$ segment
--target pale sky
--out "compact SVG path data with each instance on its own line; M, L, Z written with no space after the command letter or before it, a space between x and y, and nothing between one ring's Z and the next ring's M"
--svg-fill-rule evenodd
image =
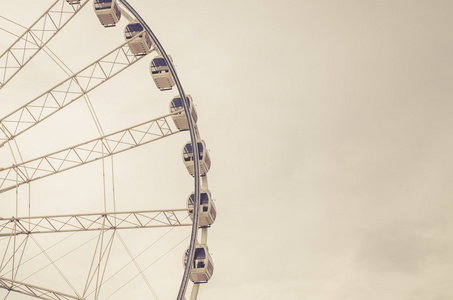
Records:
M198 299L321 300L327 299L368 300L444 300L453 298L452 188L453 146L452 96L453 62L453 3L449 1L352 1L164 1L130 0L172 57L186 93L191 94L197 106L200 132L210 151L212 167L208 175L210 188L217 207L217 220L209 230L208 243L215 267L213 278L201 288ZM182 208L194 185L182 164L181 149L190 136L185 132L119 155L114 159L115 195L118 210ZM153 83L147 68L154 52L89 95L106 134L166 114L169 102L177 91L159 92ZM98 162L32 183L32 215L92 212L103 210L102 164ZM105 29L98 23L90 3L48 46L75 72L123 42L124 19L117 27ZM24 159L30 159L98 136L84 102L80 100L42 123L18 140ZM176 228L142 258L144 267L182 241L177 247L145 272L159 299L175 299L183 271L181 257L188 244L188 230ZM66 78L42 52L0 92L0 118ZM22 3L0 0L0 14L27 26L47 8L49 1L34 1L32 10ZM135 255L169 230L147 230L139 233L119 232ZM110 299L155 299L140 277ZM73 294L64 282L44 273L24 280ZM102 300L137 272L130 266L106 286ZM0 194L2 217L13 216L16 196L14 191ZM129 259L117 237L110 271ZM19 188L20 215L28 215L28 187ZM60 263L69 277L87 273L70 261ZM9 150L0 148L0 168L13 164ZM107 197L111 206L111 161L106 159ZM0 32L0 53L15 39ZM70 242L82 245L94 234ZM55 259L62 250L58 248L48 253ZM16 278L23 281L28 275L25 270ZM34 262L37 266L48 261L43 257ZM39 243L46 244L46 237L37 235ZM22 296L11 295L6 299L26 299Z

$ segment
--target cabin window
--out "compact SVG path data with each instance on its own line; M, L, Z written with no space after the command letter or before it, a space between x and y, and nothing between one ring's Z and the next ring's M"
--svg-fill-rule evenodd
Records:
M204 155L203 149L204 151L203 146L203 144L202 143L198 143L198 149L199 159L202 160L203 158L203 153Z
M151 48L152 44L150 37L149 38L148 34L145 35L146 41L146 42L149 48Z
M185 161L189 161L193 160L193 153L192 149L193 149L191 144L186 144L186 145L184 148L184 152L183 156ZM203 158L204 152L204 148L202 143L198 143L199 160L202 160Z
M185 148L184 146L184 151L183 156L185 161L191 161L193 160L193 156L192 145L190 144L186 144Z
M131 24L127 25L126 30L126 38L128 39L132 38L139 33L143 31L143 28L141 24L139 23L133 23L135 24Z
M120 19L121 15L120 9L119 9L117 5L114 6L115 13L117 17L118 21Z
M94 6L96 10L103 9L110 9L113 3L113 1L111 0L95 0L94 5Z
M196 248L195 254L194 257L195 260L204 259L206 258L206 256L204 248Z
M207 212L209 207L209 198L207 193L201 193L200 198L200 203L202 206L202 211ZM195 195L193 194L191 194L188 201L188 205L193 207ZM194 211L192 210L189 212L191 213Z
M197 122L197 115L194 108L193 110L192 108L192 116L195 123Z
M153 58L152 65L155 67L160 67L167 66L167 65L164 59L162 58L155 58L154 60Z
M213 219L215 220L216 218L216 210L213 208L215 207L212 208L210 213Z
M171 112L173 112L182 108L183 106L181 99L182 98L174 98L171 103Z
M209 198L207 193L201 193L200 198L200 203L203 204L209 204Z
M177 97L179 98L174 98L171 103L171 112L182 109L184 107L182 102L181 99L182 98ZM186 102L190 110L190 101L188 97L186 97ZM195 115L194 118L196 122L196 114L192 108L192 115Z
M208 268L207 266L208 271L212 276L213 273L213 269L214 269L212 264L210 263L212 262L208 262Z
M194 194L190 194L192 195L189 197L189 205L192 205L193 207L194 203Z
M206 156L205 162L208 170L209 168L210 170L211 162L210 158L207 154Z
M208 211L209 203L209 198L207 193L202 193L200 199L201 204L203 207L203 212L207 212Z

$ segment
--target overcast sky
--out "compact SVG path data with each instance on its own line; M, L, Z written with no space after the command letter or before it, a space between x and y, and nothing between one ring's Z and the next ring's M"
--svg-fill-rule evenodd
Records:
M209 232L208 243L215 265L215 273L210 282L201 288L198 299L253 299L444 300L453 298L452 182L453 178L453 88L453 3L447 0L319 1L163 1L129 0L130 4L141 14L173 59L186 93L191 94L197 106L200 132L210 151L212 167L209 173L209 187L216 202L218 217ZM192 178L185 172L180 155L183 144L189 139L188 132L174 136L115 157L115 187L118 210L182 208L193 187ZM169 102L176 92L158 92L148 72L149 56L120 75L89 95L106 132L111 132L166 114ZM101 211L103 194L101 162L32 183L32 215ZM90 3L48 46L75 72L123 41L124 19L116 28L104 29L96 19ZM36 127L29 135L18 140L26 160L96 137L97 133L84 102L80 101ZM0 92L1 117L64 79L65 75L42 53ZM181 257L188 244L188 239L147 273L159 299L175 299L182 274ZM49 1L34 1L32 10L25 4L0 0L0 15L16 20L27 26L46 9ZM114 297L153 297L139 279ZM171 235L152 255L157 257L187 237L188 231ZM144 236L121 234L135 254L149 245ZM1 205L8 211L4 217L14 214L15 192L0 194ZM28 215L28 186L20 189L21 215ZM0 153L2 167L12 164L10 155L5 146ZM69 288L41 278L42 285L72 293ZM15 39L1 32L1 52ZM157 281L165 275L169 282ZM12 295L7 299L23 299Z

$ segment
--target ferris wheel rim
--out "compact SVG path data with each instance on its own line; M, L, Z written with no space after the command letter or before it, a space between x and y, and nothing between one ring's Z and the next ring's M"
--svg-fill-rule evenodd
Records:
M194 215L192 225L192 229L189 250L189 259L184 269L184 274L181 283L180 289L178 293L178 300L184 299L183 298L187 288L188 281L196 244L197 243L198 223L198 218L200 207L200 200L201 180L207 184L207 175L200 176L200 165L198 152L197 141L201 140L198 129L193 123L187 102L186 101L182 101L189 128L190 139L194 153L194 184L195 196ZM158 52L163 56L170 70L178 90L181 99L186 99L186 95L177 74L172 61L166 53L165 50L157 38L146 23L131 5L125 0L117 0L130 11L143 26L157 47ZM197 293L199 288L198 284L195 283L193 288ZM1 85L4 86L9 80L9 79ZM83 6L88 2L89 1L84 1Z
M192 148L194 152L194 184L195 196L193 224L191 234L188 257L177 298L177 300L183 300L189 279L189 273L193 262L196 243L198 230L198 221L200 202L200 171L198 150L197 143L197 137L194 124L193 124L191 115L189 112L188 102L182 101L187 120L188 122ZM168 56L165 50L150 28L144 20L128 2L127 0L119 0L134 16L142 25L150 36L153 41L156 45L160 53L163 57L169 68L179 92L181 99L187 99L183 88L175 69L172 61ZM194 291L198 292L198 286Z

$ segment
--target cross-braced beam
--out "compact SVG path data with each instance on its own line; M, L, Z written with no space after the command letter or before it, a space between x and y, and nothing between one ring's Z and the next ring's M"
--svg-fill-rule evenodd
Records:
M139 211L121 212L99 213L83 214L29 217L4 219L0 220L0 237L27 234L46 233L65 232L88 231L96 231L112 229L128 229L189 226L193 225L189 218L187 222L188 209L170 209L168 210L161 210Z
M0 131L4 132L0 136L0 148L4 144L65 107L102 84L144 57L145 56L135 56L130 50L128 44L140 35L121 45L90 65L24 105L0 120Z
M90 0L83 0L70 6L66 0L57 0L52 5L45 13L40 16L38 20L19 37L0 57L0 89L17 73L62 29Z
M66 300L77 299L81 300L84 298L81 298L62 293L48 289L29 284L9 279L0 277L0 288L6 289L6 290L23 294L37 298L41 299L50 300Z
M169 114L164 116L105 136L40 157L19 164L4 168L0 167L0 193L10 190L20 185L67 170L137 147L172 135L181 131L171 129L168 118L173 114Z

